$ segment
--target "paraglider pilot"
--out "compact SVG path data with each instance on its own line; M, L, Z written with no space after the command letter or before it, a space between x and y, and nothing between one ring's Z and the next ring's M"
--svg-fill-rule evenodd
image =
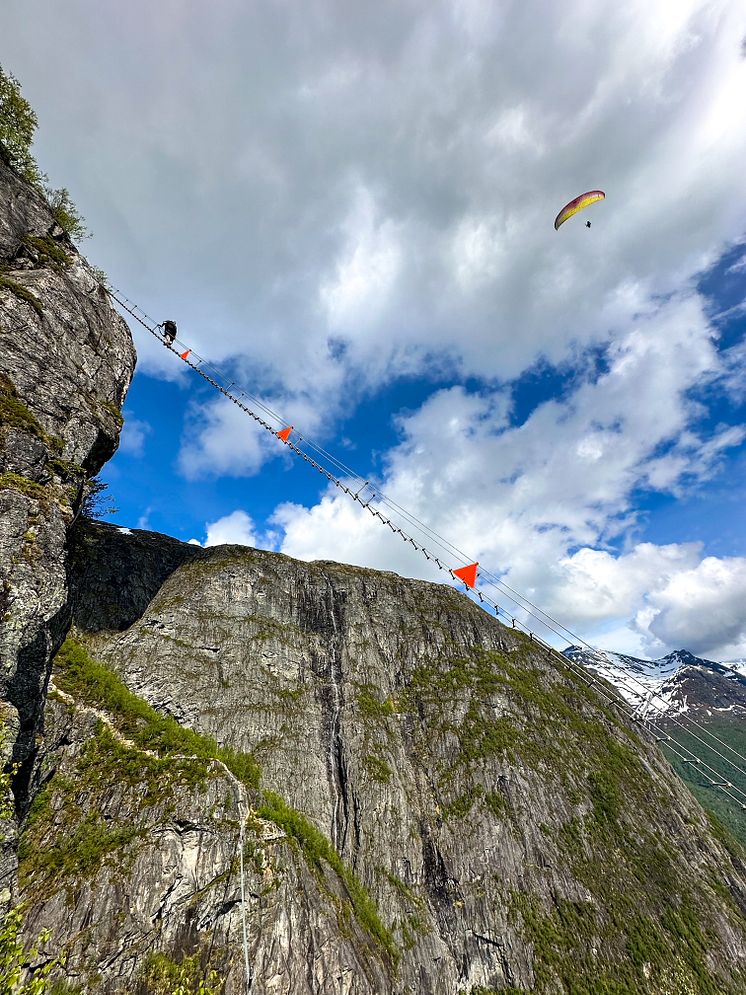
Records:
M165 343L170 347L173 343L177 334L177 327L175 322L171 320L167 320L162 323Z
M556 230L569 219L592 204L605 199L605 195L604 191L598 190L593 190L582 194L575 198L563 207L555 219L554 226ZM587 228L591 227L590 222L586 222Z

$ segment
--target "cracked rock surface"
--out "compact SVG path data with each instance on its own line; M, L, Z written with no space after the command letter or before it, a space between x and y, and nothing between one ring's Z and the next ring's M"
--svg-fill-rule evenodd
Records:
M119 411L134 370L135 352L126 324L111 308L90 267L54 220L43 197L0 160L0 695L6 704L7 716L3 731L4 747L22 767L16 783L16 802L24 805L24 782L29 776L51 659L68 627L68 532L80 502L83 482L102 467L116 449L121 423ZM14 888L15 858L12 844L0 853L0 893L6 903Z
M453 589L331 563L302 563L277 554L235 547L200 550L145 531L126 535L99 522L85 533L85 571L74 583L78 640L154 710L261 762L261 789L249 791L247 914L250 953L257 991L295 995L330 993L564 992L596 992L620 977L627 993L740 992L746 955L744 874L738 851L714 837L705 815L647 737L527 639L496 622ZM174 795L150 810L142 837L122 843L116 865L56 878L32 899L35 927L48 926L70 949L75 978L100 977L100 991L126 990L148 949L198 949L199 938L212 937L220 952L212 957L231 995L242 990L235 801L217 773L202 796L175 778ZM279 825L261 808L265 790L279 796L331 842L364 889L396 943L396 965L352 907L347 883L323 859L316 864L291 827ZM77 806L106 814L116 808L118 824L140 825L140 802L119 785L88 800L73 788ZM44 748L69 766L93 735L72 707L70 746ZM42 770L55 814L69 806L69 774L60 791ZM59 741L64 703L52 702L49 729ZM59 829L57 814L39 838L44 849ZM63 913L65 888L76 894L75 911ZM119 914L120 932L96 926ZM112 604L119 597L129 625ZM85 948L76 938L88 923Z

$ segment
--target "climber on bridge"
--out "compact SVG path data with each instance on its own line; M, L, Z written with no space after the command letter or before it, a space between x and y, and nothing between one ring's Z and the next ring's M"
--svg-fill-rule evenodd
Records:
M163 328L164 340L168 346L172 346L177 334L177 327L175 322L171 320L167 320L162 323L161 327Z

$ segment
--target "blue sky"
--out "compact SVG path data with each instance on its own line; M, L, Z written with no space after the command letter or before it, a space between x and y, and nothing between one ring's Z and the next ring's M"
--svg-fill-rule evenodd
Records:
M745 11L736 0L580 4L452 2L318 3L132 3L116 11L88 0L53 6L40 0L7 0L0 13L1 63L18 76L40 119L36 156L54 184L68 186L94 234L82 251L151 316L178 320L181 338L358 472L376 479L396 501L589 640L615 650L654 657L679 646L720 660L746 657L746 334L746 111ZM120 510L116 522L202 542L242 541L306 559L328 557L436 580L428 564L212 391L132 321L139 357L120 450L103 475ZM603 202L554 232L554 215L575 194L597 186L608 192Z

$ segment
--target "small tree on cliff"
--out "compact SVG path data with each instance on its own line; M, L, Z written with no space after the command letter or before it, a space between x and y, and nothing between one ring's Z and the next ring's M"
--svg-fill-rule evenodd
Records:
M82 504L80 510L81 517L90 520L98 519L118 513L119 509L115 506L114 501L108 490L108 485L98 477L93 477L86 482Z
M40 950L51 938L48 930L42 931L36 942L30 949L26 949L20 937L23 923L23 908L16 906L0 918L0 995L45 995L49 990L49 974L63 965L64 958L43 958L38 967L30 968L30 963L39 958Z
M30 150L37 124L36 114L22 95L19 82L12 74L6 73L0 64L0 156L29 182L40 187L43 178Z
M77 210L66 188L56 189L46 184L47 177L40 170L31 152L31 147L38 122L36 114L28 102L22 95L19 81L0 66L0 158L19 172L22 177L44 194L56 221L71 238L78 241L89 235L82 217Z

